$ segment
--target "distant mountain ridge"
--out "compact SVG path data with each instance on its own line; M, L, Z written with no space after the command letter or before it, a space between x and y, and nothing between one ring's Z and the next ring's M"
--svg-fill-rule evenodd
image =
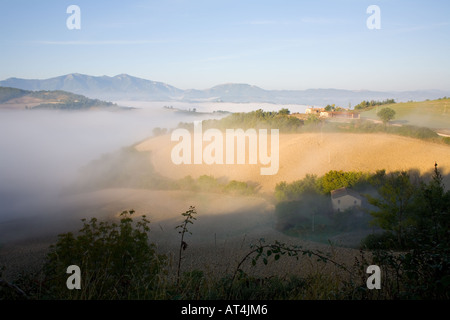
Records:
M34 79L30 79L10 78L0 82L0 86L17 88L27 90L39 91L42 90L60 90L84 95L91 98L96 98L108 100L125 100L129 99L134 100L145 99L150 97L156 100L162 98L173 97L175 100L183 91L174 87L158 82L138 78L123 74L112 77L104 76L97 77L75 73L57 77L42 80Z
M61 90L84 95L91 98L103 99L109 101L131 100L164 101L203 102L209 101L214 102L233 102L237 103L252 102L283 104L321 105L334 104L346 107L350 104L354 105L364 100L375 100L394 99L399 102L413 101L422 101L428 99L435 99L450 95L450 91L435 90L399 91L384 92L365 90L321 89L293 90L266 90L259 87L247 84L238 84L232 83L218 85L208 89L202 90L193 89L183 90L164 83L135 77L125 74L120 74L112 77L108 76L93 76L74 73L47 79L30 79L10 78L0 82L0 86L17 88L27 90Z

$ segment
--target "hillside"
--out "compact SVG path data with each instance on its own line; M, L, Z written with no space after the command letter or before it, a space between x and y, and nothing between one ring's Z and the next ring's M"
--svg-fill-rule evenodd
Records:
M151 98L151 100L164 100L172 97L177 97L181 94L181 90L163 83L134 77L124 74L117 75L113 77L103 76L99 77L75 73L47 79L30 79L10 78L0 82L0 85L28 90L62 90L84 95L91 98L97 98L111 100L145 100Z
M394 109L396 113L395 118L392 122L394 124L405 124L426 127L441 130L450 130L450 98L445 99L431 100L426 101L398 103L381 106L361 113L361 118L378 119L376 114L381 108L388 107Z
M168 135L149 139L135 146L138 151L152 151L149 160L160 175L175 179L179 179L189 175L194 178L204 175L211 175L217 178L225 177L230 180L251 181L260 184L261 191L272 193L276 184L282 181L291 182L302 178L307 174L313 174L322 175L331 170L356 171L367 171L374 172L382 168L388 171L417 169L421 173L430 172L436 160L445 176L450 174L450 147L442 144L437 144L411 138L385 134L319 133L303 133L301 134L280 134L279 172L272 176L264 176L260 174L261 165L209 165L205 164L179 165L173 164L171 160L171 150L178 142L171 142Z
M41 109L64 110L86 110L96 108L118 108L117 104L96 99L90 99L84 96L58 90L54 91L35 91L25 90L7 87L0 87L0 109Z

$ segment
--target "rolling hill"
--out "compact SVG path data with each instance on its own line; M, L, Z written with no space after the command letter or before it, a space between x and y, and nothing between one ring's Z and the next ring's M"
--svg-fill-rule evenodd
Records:
M391 122L394 124L403 124L419 126L431 128L440 131L450 131L450 98L445 99L429 100L426 101L398 103L380 106L360 113L362 118L371 119L378 119L377 112L383 108L387 107L392 108L396 112L394 120Z
M116 104L96 99L90 99L84 96L71 93L59 90L51 91L35 91L25 90L7 87L0 87L0 109L40 109L63 110L86 110L96 108L119 108Z
M104 76L99 77L75 73L42 80L36 79L30 79L10 78L0 82L0 86L5 86L28 90L61 90L84 95L91 98L105 99L109 101L114 100L145 100L151 98L154 100L164 100L170 98L175 99L182 94L182 90L176 88L162 83L138 78L123 74L112 77Z
M276 184L282 181L290 182L301 179L307 174L322 175L331 170L375 172L384 168L387 172L416 169L423 174L432 170L436 160L446 178L446 183L450 183L450 146L406 137L381 133L303 133L299 134L280 134L279 142L279 170L277 174L265 176L260 174L261 165L238 164L232 165L185 164L175 165L171 160L171 149L179 142L172 142L169 135L151 138L135 146L138 151L150 151L151 155L149 160L155 169L160 175L173 179L180 179L189 175L196 179L202 175L210 175L216 178L224 178L232 180L256 182L260 185L263 192L273 192Z

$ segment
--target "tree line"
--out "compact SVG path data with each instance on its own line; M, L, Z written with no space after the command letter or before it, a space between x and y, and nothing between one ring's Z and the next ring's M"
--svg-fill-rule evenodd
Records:
M396 103L395 99L386 99L382 101L377 101L373 100L367 101L364 100L358 104L354 106L354 109L357 110L367 109L382 105L394 104Z

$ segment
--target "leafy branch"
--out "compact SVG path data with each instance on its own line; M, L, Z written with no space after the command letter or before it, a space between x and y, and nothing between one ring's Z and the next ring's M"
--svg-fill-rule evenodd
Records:
M331 259L324 253L318 250L314 251L308 249L304 249L300 246L290 245L276 241L272 244L265 244L265 241L262 237L257 245L252 244L249 248L253 249L243 257L239 263L234 273L230 283L228 299L229 298L230 300L232 287L238 273L244 273L241 267L250 257L252 266L255 266L258 260L262 259L264 266L268 264L270 257L273 257L274 261L278 261L282 255L296 258L297 261L300 256L317 257L317 261L326 263L330 262L348 273L353 274L350 270L343 265Z
M189 210L181 214L185 218L182 224L178 225L175 229L179 229L178 233L181 234L181 239L179 251L179 255L177 271L177 285L179 284L182 255L182 251L186 250L187 248L187 244L184 240L184 237L186 233L193 234L187 229L188 224L193 224L193 220L197 220L196 219L193 215L197 214L196 210L194 206L190 206Z

